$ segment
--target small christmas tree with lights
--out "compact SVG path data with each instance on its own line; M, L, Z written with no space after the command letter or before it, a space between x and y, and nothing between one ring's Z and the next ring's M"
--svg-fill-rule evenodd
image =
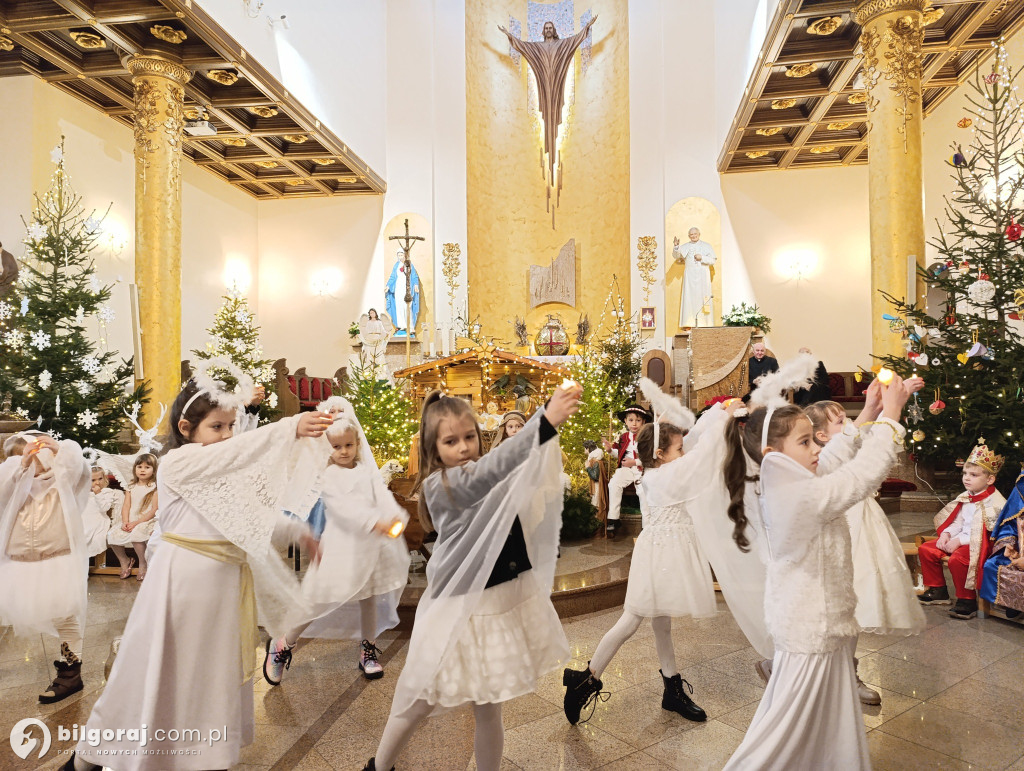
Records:
M413 403L402 390L400 383L393 384L386 378L380 376L381 368L374 357L361 354L359 365L352 368L345 385L344 394L352 404L378 465L382 466L389 460L396 460L406 467L411 441L419 429L417 416Z
M570 365L571 378L584 387L579 411L560 428L562 446L571 458L586 458L583 441L590 440L597 442L613 437L621 429L615 414L634 401L641 370L643 343L632 317L628 317L625 311L625 302L618 289L617 280L613 278L613 282L598 327L608 330L606 336L585 347Z
M0 402L10 398L11 409L22 418L32 420L56 438L76 439L82 446L117 451L117 434L127 423L126 413L145 398L145 386L132 387L134 370L131 360L118 361L116 352L101 350L86 332L86 323L95 321L102 332L115 316L108 303L112 288L99 283L91 253L100 236L103 217L85 213L81 197L74 192L64 166L64 139L50 154L56 166L48 191L42 197L35 195L36 204L24 243L27 251L16 291L0 303Z
M988 74L976 73L968 94L969 107L959 125L974 135L967 149L956 143L950 164L955 191L946 198L947 228L933 241L941 260L918 271L932 299L917 304L887 295L895 311L887 316L894 333L903 335L908 357L886 356L883 363L904 375L917 374L925 379L923 405L913 402L907 410L911 428L907 438L908 448L917 456L939 462L963 461L982 437L994 451L1008 458L1002 475L1012 480L1024 460L1024 329L1019 318L1024 309L1024 239L1024 175L1021 171L1024 110L1016 95L1016 75L1007 65L1007 54L1000 40L993 64Z
M207 331L210 336L204 349L192 351L193 355L202 360L220 357L230 360L251 378L255 384L264 386L266 397L260 405L260 423L265 422L275 416L278 397L274 391L275 375L271 360L264 359L259 336L260 328L255 322L255 318L248 305L247 299L237 287L232 287L223 298L223 303L216 313L213 325Z

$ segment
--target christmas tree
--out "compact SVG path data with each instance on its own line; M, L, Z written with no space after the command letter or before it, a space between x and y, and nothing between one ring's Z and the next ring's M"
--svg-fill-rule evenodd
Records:
M253 379L253 383L264 386L266 398L260 405L260 422L265 422L276 415L277 395L273 390L275 375L271 360L264 359L259 337L260 328L256 324L246 298L236 287L232 287L223 298L223 303L216 313L213 325L207 331L210 336L204 350L192 350L193 355L202 360L221 357L232 362Z
M345 395L352 403L358 419L363 428L377 463L380 467L389 460L397 460L406 467L412 438L420 428L412 401L403 393L399 384L392 384L386 378L380 377L381 369L374 356L369 358L361 353L359 365L353 368L345 384Z
M613 281L598 327L609 330L606 335L584 348L570 366L571 378L584 387L579 411L560 428L562 446L570 457L570 465L582 467L582 460L587 455L582 442L589 440L600 443L602 439L614 438L622 426L614 415L635 400L636 389L640 378L643 344L632 318L626 316L624 300L618 290L617 281ZM572 464L573 459L579 460L579 464Z
M85 214L81 197L74 193L64 166L63 142L50 153L56 167L48 190L43 197L35 196L36 203L25 241L27 251L16 292L0 303L0 350L3 356L0 371L0 400L9 398L14 412L57 437L74 439L84 446L116 451L116 437L127 421L125 412L144 399L145 387L132 388L133 366L130 360L118 362L116 352L100 351L86 333L87 320L95 320L103 330L115 317L108 303L112 288L97 281L91 252L99 238L103 218Z
M939 462L963 461L982 438L991 449L1007 458L1004 475L1012 480L1024 460L1024 341L1020 315L1024 308L1024 263L1022 259L1024 203L1024 176L1021 171L1023 109L1016 95L1016 75L1007 65L1005 50L1000 42L989 74L977 73L968 96L969 107L958 125L974 134L967 149L956 143L950 162L955 191L946 198L947 228L932 242L940 254L940 261L918 271L927 289L927 299L914 303L887 295L895 310L887 316L894 333L903 335L908 358L885 357L885 364L904 375L917 374L926 380L922 404L912 403L907 414L912 425L907 444L913 455Z

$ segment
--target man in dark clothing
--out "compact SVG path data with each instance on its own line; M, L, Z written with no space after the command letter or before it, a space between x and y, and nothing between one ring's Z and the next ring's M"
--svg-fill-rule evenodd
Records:
M766 355L766 349L763 342L757 342L752 347L753 355L748 362L748 380L749 390L752 391L757 385L757 381L762 377L778 370L779 366L776 359Z

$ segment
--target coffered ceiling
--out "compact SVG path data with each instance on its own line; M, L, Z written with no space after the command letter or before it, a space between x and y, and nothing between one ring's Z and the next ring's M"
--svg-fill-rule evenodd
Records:
M186 117L208 121L217 129L215 136L185 136L184 153L193 163L259 199L384 193L385 181L301 104L276 79L191 0L0 0L0 77L32 73L128 126L132 126L133 84L122 60L131 54L155 54L181 64L194 73L186 88Z
M862 59L859 47L860 28L851 18L855 0L781 0L717 164L721 172L733 172L862 164L868 162L866 98L859 77ZM1024 25L1024 0L936 0L925 16L923 91L924 114L928 115L986 60L1001 35L1008 37Z

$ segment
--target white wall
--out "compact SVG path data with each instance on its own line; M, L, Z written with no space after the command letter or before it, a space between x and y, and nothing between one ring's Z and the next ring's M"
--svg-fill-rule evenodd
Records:
M304 365L310 375L332 376L337 368L346 364L351 350L347 329L364 310L362 301L370 263L380 230L383 199L379 196L361 196L342 199L299 199L259 203L259 320L262 326L262 343L268 358L287 357L292 372ZM316 295L311 286L314 276L324 270L338 270L339 285L330 295Z
M265 0L259 19L248 18L241 0L202 0L198 4L289 90L298 100L347 144L376 172L386 178L388 174L385 141L386 7L404 4L379 0ZM267 18L279 19L282 14L287 16L289 29L278 22L271 26ZM429 27L421 33L429 36Z
M124 250L114 254L105 235L93 253L99 280L114 285L111 303L118 317L108 330L108 345L126 357L133 353L127 286L134 278L134 169L132 131L37 78L0 79L0 103L18 105L19 120L3 121L0 130L5 146L19 148L19 152L5 153L0 190L0 239L17 258L24 256L22 216L30 220L33 192L45 193L54 169L49 152L65 135L65 167L75 191L81 195L86 212L96 209L100 215L111 206L104 228L124 241ZM224 290L223 273L227 259L242 260L254 277L257 271L257 201L186 162L182 166L182 358L190 358L190 349L202 346ZM254 308L258 305L255 280L249 294Z
M722 216L722 238L723 310L741 301L756 302L774 321L769 343L780 356L789 357L805 344L821 356L831 370L848 370L870 362L869 264L866 172L862 169L810 170L720 176L716 160L758 51L767 19L764 0L730 0L729 4L707 0L630 0L631 243L640 235L658 234L660 256L665 257L664 217L675 202L690 195L706 198L717 206ZM814 251L820 259L817 274L799 282L784 279L776 269L778 253L795 248ZM639 305L640 287L634 267L633 304ZM663 317L659 319L659 335L664 331Z

